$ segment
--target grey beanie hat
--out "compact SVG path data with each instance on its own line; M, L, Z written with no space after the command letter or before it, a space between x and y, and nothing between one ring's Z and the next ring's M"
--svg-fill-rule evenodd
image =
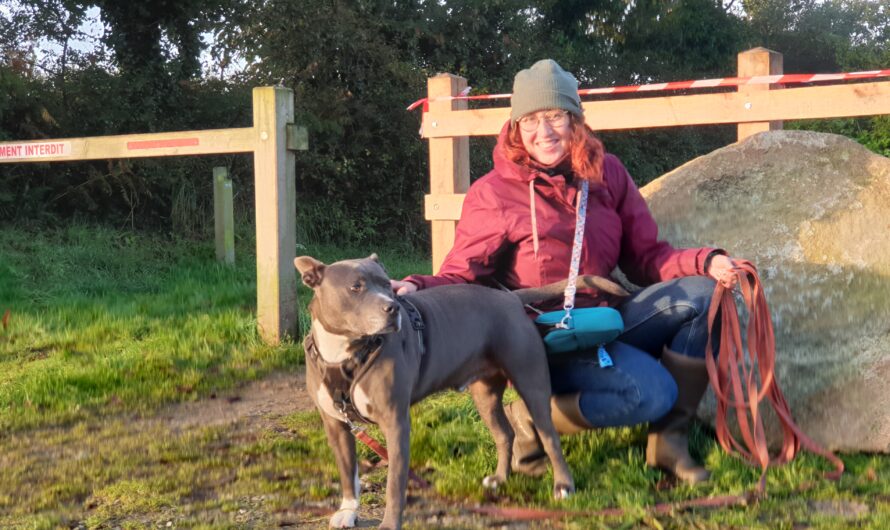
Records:
M579 117L583 117L580 98L578 94L578 83L574 76L564 70L552 59L546 59L536 62L531 68L519 71L514 78L513 91L511 99L511 123L527 114L546 109L563 109Z

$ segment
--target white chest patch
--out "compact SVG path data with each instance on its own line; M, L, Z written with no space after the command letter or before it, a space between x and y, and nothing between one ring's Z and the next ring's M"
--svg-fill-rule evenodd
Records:
M347 348L350 342L348 338L328 332L320 322L312 320L312 329L317 349L324 360L330 363L335 363L340 362L348 358Z
M373 411L372 403L360 384L355 385L355 386L352 398L355 406L359 413L366 418L371 419Z
M319 353L324 360L329 363L335 363L342 362L348 358L347 348L349 344L349 338L328 332L320 322L313 320L312 327L314 336ZM316 395L318 406L327 414L343 422L343 415L336 406L329 391L324 385L320 385ZM373 409L371 401L360 385L356 385L352 399L356 410L363 416L370 419Z
M343 414L338 411L328 390L324 385L320 385L316 394L316 401L320 409L330 416L341 421L344 421Z

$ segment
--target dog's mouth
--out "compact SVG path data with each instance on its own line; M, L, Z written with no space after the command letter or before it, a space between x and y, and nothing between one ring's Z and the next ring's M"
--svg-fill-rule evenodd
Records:
M386 316L375 316L374 318L366 320L363 326L359 327L362 331L361 335L365 336L390 334L400 331L401 327L401 316L398 311L393 314Z
M401 313L397 311L391 316L387 318L383 326L376 334L382 334L395 333L401 330Z

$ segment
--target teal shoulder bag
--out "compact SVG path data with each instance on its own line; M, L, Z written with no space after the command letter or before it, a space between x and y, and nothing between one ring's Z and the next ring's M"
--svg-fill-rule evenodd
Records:
M583 181L578 205L576 209L576 223L571 262L567 284L565 289L563 310L543 313L536 318L536 323L544 329L543 341L549 356L555 360L592 356L595 351L601 367L612 367L612 360L604 348L605 344L616 339L624 330L622 317L617 310L607 307L599 307L575 309L574 304L586 214L588 191L588 181Z

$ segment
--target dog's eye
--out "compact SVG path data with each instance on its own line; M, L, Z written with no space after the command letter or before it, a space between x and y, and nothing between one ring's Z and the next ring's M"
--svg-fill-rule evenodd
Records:
M351 291L356 293L361 291L363 287L362 283L360 282L355 282L350 288Z

